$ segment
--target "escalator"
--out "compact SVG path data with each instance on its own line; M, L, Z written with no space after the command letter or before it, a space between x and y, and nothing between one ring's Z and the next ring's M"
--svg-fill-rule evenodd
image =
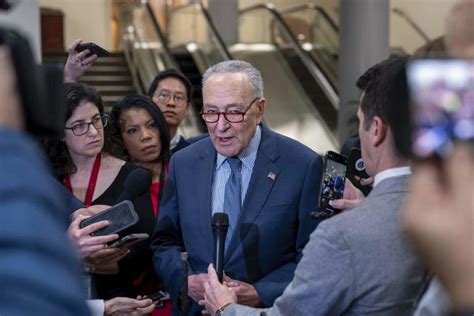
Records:
M298 42L280 15L271 4L258 4L239 11L239 43L229 47L230 53L236 58L248 61L257 67L261 71L265 85L265 95L269 104L265 113L266 123L273 129L283 134L300 141L318 152L323 153L328 150L335 150L339 146L336 139L337 121L337 114L339 103L337 91L322 68L312 60L306 51L302 49Z
M157 19L150 5L145 1L136 1L131 3L122 5L120 18L122 27L122 31L123 47L127 62L131 71L134 84L141 94L146 94L149 86L154 78L159 72L170 68L174 68L180 70L190 79L195 89L193 97L191 101L191 110L187 112L186 116L179 127L180 134L187 138L195 136L205 131L205 126L200 117L199 112L202 106L202 98L200 86L200 75L195 74L196 70L186 53L180 54L175 50L171 50L168 44L168 40L161 29Z
M201 81L202 75L207 68L212 65L222 61L232 59L225 46L215 26L206 9L201 2L196 2L172 8L169 12L168 17L169 26L167 30L168 38L168 44L171 53L178 65L180 70L188 77L193 85L194 93L196 98L194 105L198 114L202 107L202 85ZM201 120L202 132L207 131L204 121Z

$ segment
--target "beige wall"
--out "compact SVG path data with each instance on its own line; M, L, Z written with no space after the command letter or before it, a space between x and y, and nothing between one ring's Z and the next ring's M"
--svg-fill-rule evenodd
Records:
M67 47L75 38L82 38L84 42L93 42L111 51L113 43L111 15L112 17L112 1L108 0L40 0L40 6L59 9L64 13L65 41Z
M407 12L410 17L416 22L429 37L433 39L443 34L446 18L451 8L457 0L391 0L390 5L391 9L397 7ZM390 23L390 42L392 47L403 46L410 54L417 48L424 44L424 40L413 31L402 18L392 13Z

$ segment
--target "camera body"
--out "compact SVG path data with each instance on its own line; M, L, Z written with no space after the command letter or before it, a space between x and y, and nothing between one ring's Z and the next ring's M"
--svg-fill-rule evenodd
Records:
M58 64L44 65L37 65L35 61L31 47L27 39L17 31L8 28L0 27L0 44L9 47L17 79L18 92L24 112L27 131L36 137L62 137L64 130L65 108L63 104L63 94L62 90L63 80L63 66Z

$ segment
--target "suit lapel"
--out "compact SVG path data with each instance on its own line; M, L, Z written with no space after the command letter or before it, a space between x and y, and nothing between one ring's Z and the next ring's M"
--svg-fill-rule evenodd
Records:
M216 151L213 149L211 141L199 154L199 160L195 175L189 175L196 178L194 179L197 189L197 197L198 205L197 209L199 213L195 217L198 221L200 226L204 232L203 240L212 242L213 238L211 225L212 209L212 197L211 190L214 172L216 156Z
M242 225L242 223L253 223L259 215L272 189L274 184L277 180L280 172L280 167L275 163L279 155L276 145L276 141L274 133L262 126L262 136L255 163L252 173L249 185L238 221L226 253L233 254L226 257L226 263L234 254L236 249L245 237L250 228L250 225Z

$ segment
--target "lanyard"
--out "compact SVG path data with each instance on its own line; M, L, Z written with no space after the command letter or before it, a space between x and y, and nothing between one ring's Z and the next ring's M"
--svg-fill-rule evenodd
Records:
M96 185L100 167L101 159L101 154L99 153L96 157L94 162L89 181L84 202L85 207L89 207L92 203L94 192ZM64 180L64 184L69 191L73 193L73 191L69 175L67 176L66 176Z

